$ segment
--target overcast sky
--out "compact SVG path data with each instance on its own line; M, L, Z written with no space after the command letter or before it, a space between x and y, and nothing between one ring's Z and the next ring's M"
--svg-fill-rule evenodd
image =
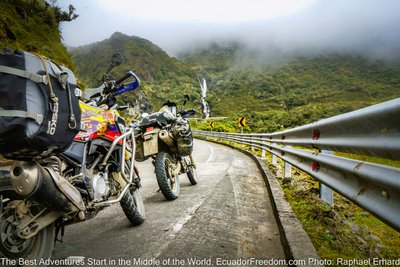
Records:
M83 0L58 0L57 4L67 9L68 4L74 5L79 16L75 21L62 23L61 29L65 44L73 46L83 45L108 38L116 31L129 35L135 35L151 41L173 55L181 50L204 44L211 41L227 41L235 39L257 48L277 50L287 53L297 52L302 53L320 53L324 51L337 52L357 52L376 58L400 58L400 0L238 0Z

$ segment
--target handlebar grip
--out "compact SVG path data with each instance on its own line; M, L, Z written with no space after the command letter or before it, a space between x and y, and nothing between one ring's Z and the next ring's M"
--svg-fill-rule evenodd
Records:
M196 110L195 109L191 109L187 111L186 111L181 114L183 118L185 118L193 115L196 114Z
M140 85L140 81L136 74L131 71L127 73L131 74L129 75L133 77L134 77L135 81L127 84L121 85L118 89L113 95L114 96L120 95L121 94L125 92L133 90L139 87Z

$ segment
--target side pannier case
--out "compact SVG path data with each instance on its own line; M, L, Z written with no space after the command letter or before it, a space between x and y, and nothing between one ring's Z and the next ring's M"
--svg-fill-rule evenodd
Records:
M175 140L176 140L178 153L181 156L189 156L193 151L193 141L192 132L190 128L190 124L185 120L179 118L176 122L172 127L172 133Z
M0 154L9 159L30 159L44 157L61 152L69 146L80 129L81 114L78 99L75 95L76 79L73 73L68 69L58 65L48 59L26 52L4 49L0 54Z

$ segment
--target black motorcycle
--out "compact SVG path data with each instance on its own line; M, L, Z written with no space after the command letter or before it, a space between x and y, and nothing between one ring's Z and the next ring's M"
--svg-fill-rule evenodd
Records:
M72 93L76 83L73 73L66 69L59 68L53 63L27 53L19 54L7 52L0 55L1 60L30 60L32 66L45 66L43 72L51 82L52 88L48 88L43 85L29 88L31 92L26 97L31 103L38 103L33 108L41 112L47 111L46 98L40 101L41 92L52 92L50 97L59 98L49 111L50 117L45 113L41 121L22 118L19 123L24 122L29 133L11 125L15 120L16 112L10 115L11 119L4 117L0 123L10 125L13 134L6 132L0 136L0 155L13 160L8 171L2 171L0 177L0 258L8 258L13 267L18 259L30 260L32 266L43 266L48 264L38 260L50 258L58 233L63 234L65 226L87 220L96 216L104 208L116 203L120 204L128 220L134 225L140 225L145 220L145 212L140 190L140 178L135 163L135 142L133 129L126 127L125 122L118 112L124 108L115 103L116 96L139 87L140 80L131 70L118 80L110 79L107 74L101 87L86 90L83 95L77 89ZM2 92L5 96L18 90L26 92L25 88L16 87L12 74L3 74ZM115 55L109 69L121 63ZM14 142L6 142L7 138L15 138ZM60 123L64 119L70 119L69 123ZM34 102L32 95L38 92ZM17 139L22 135L26 135L25 139ZM49 131L40 131L48 127ZM65 139L66 145L60 145ZM132 82L123 83L126 79ZM17 146L26 140L30 141ZM49 117L50 122L44 122ZM113 223L107 220L103 223ZM34 146L37 142L41 146ZM78 104L78 95L81 100ZM3 127L2 132L8 129Z

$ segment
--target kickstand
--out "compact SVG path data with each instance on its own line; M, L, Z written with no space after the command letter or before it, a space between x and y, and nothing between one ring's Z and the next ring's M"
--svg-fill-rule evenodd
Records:
M56 229L56 235L55 242L57 242L57 241L61 243L63 243L63 239L65 232L65 226L58 226ZM58 238L58 237L60 233L60 238Z

